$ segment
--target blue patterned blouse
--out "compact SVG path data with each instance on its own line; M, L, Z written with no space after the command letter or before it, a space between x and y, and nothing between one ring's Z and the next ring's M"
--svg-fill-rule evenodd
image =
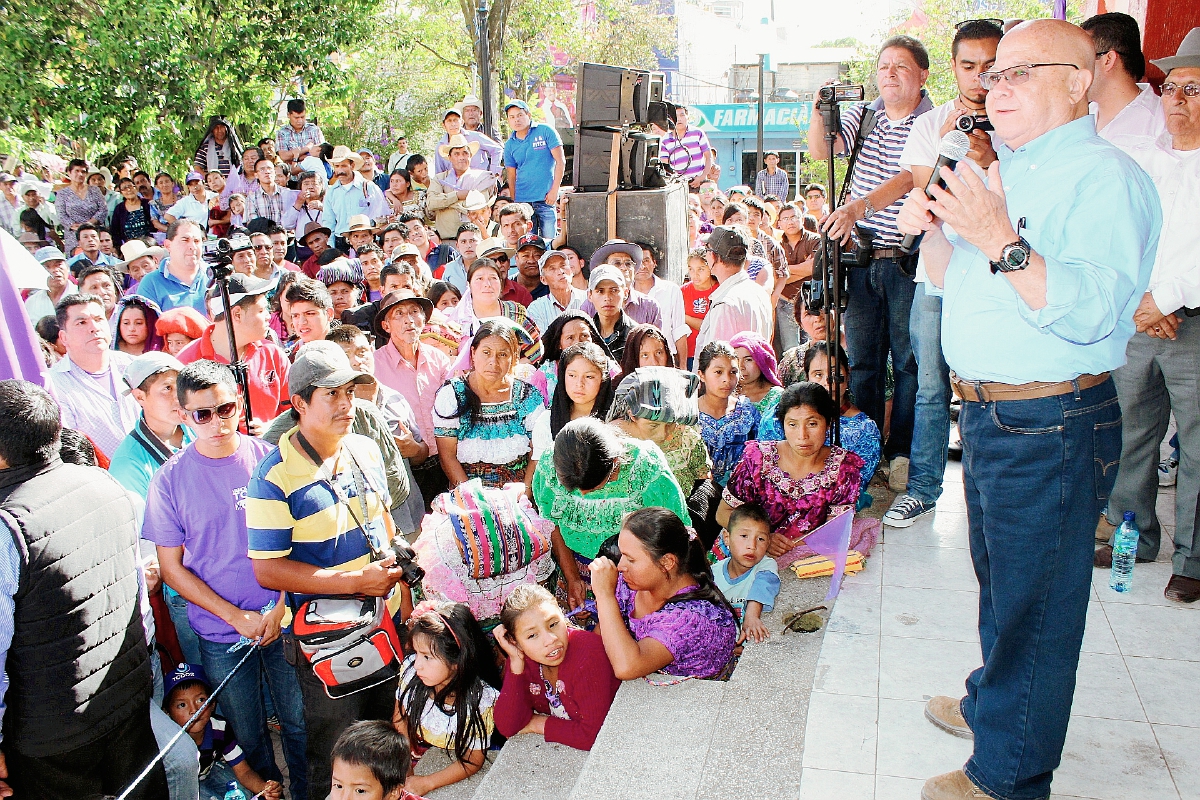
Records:
M761 416L754 403L744 396L739 396L733 410L720 418L715 418L701 411L699 417L701 434L713 463L713 477L722 487L726 484L736 465L740 461L745 444L749 440L755 438Z

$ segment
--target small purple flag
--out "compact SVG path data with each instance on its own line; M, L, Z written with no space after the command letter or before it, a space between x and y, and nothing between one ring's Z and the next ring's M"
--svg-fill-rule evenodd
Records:
M46 369L38 338L26 314L20 293L21 288L46 287L46 270L6 231L0 230L0 318L3 322L0 326L0 379L22 379L44 387L45 383L42 373Z
M803 542L814 551L831 559L835 566L829 591L825 599L829 601L838 595L846 564L854 514L853 509L849 509L815 529L802 538Z
M1054 0L1053 17L1054 19L1063 20L1067 20L1067 0Z

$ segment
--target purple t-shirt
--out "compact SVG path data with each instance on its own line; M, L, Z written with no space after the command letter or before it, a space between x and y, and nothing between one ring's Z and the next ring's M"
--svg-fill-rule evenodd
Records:
M175 454L154 475L148 490L143 537L163 547L184 547L183 564L221 597L241 609L258 612L272 600L278 598L278 593L259 586L248 552L245 510L247 485L256 466L275 447L260 439L239 435L239 447L234 455L220 459L210 459L198 453L193 443ZM235 643L239 638L237 631L222 620L194 603L188 603L188 618L193 630L204 640L221 643Z

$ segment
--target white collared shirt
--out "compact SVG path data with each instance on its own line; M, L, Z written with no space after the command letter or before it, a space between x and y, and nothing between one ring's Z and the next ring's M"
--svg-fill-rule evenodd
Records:
M660 307L662 319L661 329L666 335L671 353L677 355L676 342L681 338L690 335L690 329L685 320L683 295L679 286L673 282L653 275L653 284L647 295Z
M710 297L710 307L699 331L696 343L696 354L709 342L718 340L727 341L739 332L756 332L767 341L771 341L772 307L768 293L750 278L743 268L720 283Z
M1165 121L1160 98L1149 84L1139 83L1140 94L1124 108L1103 128L1097 131L1098 135L1127 152L1134 146L1147 140L1154 140L1165 131ZM1089 103L1089 113L1095 117L1098 113L1098 104Z
M1130 154L1149 174L1158 190L1162 209L1162 227L1148 289L1160 311L1168 315L1183 307L1200 308L1200 227L1196 221L1196 209L1200 207L1200 150L1180 151L1173 148L1171 134L1165 131L1155 139L1141 141L1130 148Z

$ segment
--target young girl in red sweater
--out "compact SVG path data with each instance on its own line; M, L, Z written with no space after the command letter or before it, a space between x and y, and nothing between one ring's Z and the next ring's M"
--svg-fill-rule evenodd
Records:
M509 596L500 615L501 623L494 631L496 639L507 655L502 689L493 711L496 729L508 738L523 733L541 733L547 740L583 750L591 750L620 684L614 673L599 636L571 626L551 594L539 585L521 585Z

